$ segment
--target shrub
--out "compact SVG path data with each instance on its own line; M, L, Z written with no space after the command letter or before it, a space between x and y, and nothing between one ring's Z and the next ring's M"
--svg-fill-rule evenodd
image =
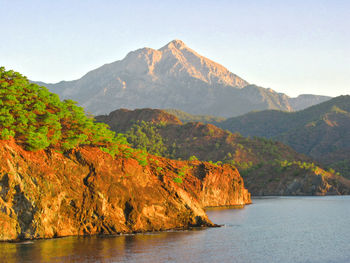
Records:
M173 181L177 183L183 183L183 179L180 177L176 177L172 179L174 180Z
M189 161L194 161L199 159L197 157L193 155L194 156L190 156L189 159Z

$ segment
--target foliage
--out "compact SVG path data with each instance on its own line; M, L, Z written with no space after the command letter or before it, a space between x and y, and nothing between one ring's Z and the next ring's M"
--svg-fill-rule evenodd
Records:
M318 166L313 163L308 162L304 162L292 160L293 161L283 160L284 161L278 160L273 161L266 161L244 168L240 167L242 176L246 176L250 175L255 174L261 169L268 168L269 173L273 173L277 175L288 172L292 172L294 176L299 176L297 175L303 174L308 171L314 173L319 174L322 176L326 176L330 173L336 175L340 174L331 169L327 172Z
M210 160L207 162L215 166L220 166L224 163L221 161L214 162Z
M146 151L142 150L139 150L135 152L135 158L139 163L143 167L148 165L148 163L147 159L148 153Z
M165 111L170 114L174 115L182 121L185 122L194 122L213 123L218 123L223 121L226 119L223 117L218 117L207 115L193 115L183 111L175 109L166 109Z
M150 153L155 155L162 156L166 155L167 148L164 144L162 136L158 133L158 128L164 126L164 123L154 124L152 122L138 121L127 131L126 136L127 140L133 147L142 149L146 150Z
M344 159L346 160L340 160L331 164L331 168L329 168L337 171L341 171L341 175L350 179L350 160L348 159ZM339 174L338 172L337 174Z
M177 183L182 183L183 181L183 180L188 172L188 170L192 168L193 167L189 166L186 165L184 166L178 170L177 175L174 179L173 177L173 181Z
M6 71L4 67L0 67L0 139L6 140L14 137L18 143L23 143L28 150L34 150L45 149L49 147L65 150L69 150L80 145L91 145L98 146L112 155L125 151L127 142L125 138L119 134L116 138L114 132L110 131L106 124L99 123L95 123L93 118L87 117L84 112L83 108L77 106L76 102L69 100L61 101L57 95L50 92L44 87L29 82L27 78L18 73L11 70Z
M314 172L319 168L313 163L304 162L298 161L289 161L285 160L280 162L279 162L281 167L285 168L287 167L296 166L300 168L300 169L309 170Z
M188 160L191 161L195 161L199 159L194 155L193 155L191 156L190 156Z
M241 169L244 170L248 169L253 166L253 162L251 161L243 162L245 161L239 161L232 160L228 161L225 161L225 163L228 163L234 166L235 166L241 170Z
M180 177L176 177L172 179L174 180L173 181L177 183L183 183L183 179Z

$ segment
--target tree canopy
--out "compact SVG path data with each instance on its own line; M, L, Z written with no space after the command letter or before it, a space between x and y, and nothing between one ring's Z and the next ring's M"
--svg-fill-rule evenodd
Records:
M112 154L117 153L121 145L127 145L125 137L121 135L115 136L114 132L108 129L108 125L101 123L96 123L92 117L87 117L83 109L76 105L76 101L68 100L61 101L56 94L49 92L47 88L29 82L27 78L12 70L6 71L4 67L0 67L0 139L6 140L13 136L18 143L24 144L28 150L34 150L45 149L49 147L58 148L64 150L68 150L80 145L92 145L101 147Z

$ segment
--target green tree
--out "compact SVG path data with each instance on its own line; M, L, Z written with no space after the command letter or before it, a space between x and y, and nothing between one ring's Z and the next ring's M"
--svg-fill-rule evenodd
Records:
M61 101L57 95L50 92L44 87L29 82L27 78L18 73L11 70L7 72L4 67L0 67L0 139L7 140L11 137L14 137L18 143L22 144L29 150L36 150L45 149L49 147L58 148L65 150L69 150L81 145L92 145L102 147L112 154L133 152L128 149L127 142L125 137L121 135L115 136L115 133L111 131L107 125L99 123L95 123L94 119L86 116L83 108L77 106L76 102L69 100Z

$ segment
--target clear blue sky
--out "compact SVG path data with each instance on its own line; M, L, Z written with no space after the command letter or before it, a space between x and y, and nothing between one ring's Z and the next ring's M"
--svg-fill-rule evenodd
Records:
M49 82L77 79L87 72L106 63L122 59L129 51L144 47L159 48L174 39L180 39L197 52L223 65L249 82L293 96L305 93L309 93L336 96L350 93L350 0L296 0L292 1L244 0L218 0L214 1L202 0L155 1L81 0L0 0L1 33L0 48L0 65L21 72L31 79Z

